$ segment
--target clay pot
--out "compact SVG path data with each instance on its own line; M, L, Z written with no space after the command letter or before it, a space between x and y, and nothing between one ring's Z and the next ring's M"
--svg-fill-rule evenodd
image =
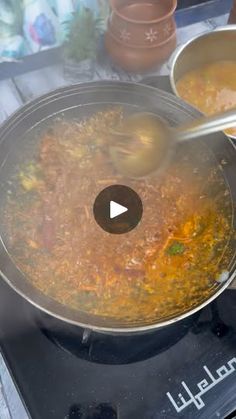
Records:
M236 22L236 0L234 0L233 3L232 8L230 14L228 23L231 24L235 24Z
M129 71L141 72L149 69L167 60L176 46L176 27L174 17L174 12L177 4L177 0L129 0L110 0L110 3L112 12L108 24L108 29L105 38L105 44L108 51L114 62Z

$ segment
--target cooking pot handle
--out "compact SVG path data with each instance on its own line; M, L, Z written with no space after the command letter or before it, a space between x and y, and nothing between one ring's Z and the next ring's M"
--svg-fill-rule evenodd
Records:
M228 289L232 289L236 290L236 277L231 283L228 288Z

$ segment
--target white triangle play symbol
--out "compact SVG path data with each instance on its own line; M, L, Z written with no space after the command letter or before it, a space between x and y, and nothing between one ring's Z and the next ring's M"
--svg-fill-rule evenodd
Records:
M128 208L125 207L121 205L116 202L112 201L110 201L110 219L112 219L128 211Z

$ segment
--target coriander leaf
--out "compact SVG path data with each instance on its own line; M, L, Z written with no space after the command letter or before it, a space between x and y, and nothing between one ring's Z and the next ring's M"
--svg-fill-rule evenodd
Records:
M179 255L183 254L185 250L185 246L181 243L176 241L172 243L172 245L167 248L166 253L171 256Z

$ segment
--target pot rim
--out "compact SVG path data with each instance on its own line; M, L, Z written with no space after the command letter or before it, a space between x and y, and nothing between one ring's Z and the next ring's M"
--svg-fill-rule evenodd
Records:
M118 16L122 19L126 21L131 23L142 24L152 24L161 22L165 20L173 15L177 7L177 0L172 0L172 6L168 13L167 13L163 16L157 19L149 20L138 20L129 18L124 16L115 5L115 0L109 0L110 6L111 8L115 13Z
M128 44L123 42L118 38L116 37L110 28L109 23L108 21L108 29L106 33L106 36L109 35L118 43L126 48L141 50L150 50L164 46L174 38L176 37L176 29L171 35L171 36L160 43L153 45L140 45L140 46L132 44Z
M225 282L225 283L220 286L218 290L200 304L189 310L181 314L175 316L171 318L162 320L158 322L151 324L139 326L129 326L125 327L123 326L119 327L115 326L97 326L72 319L62 315L59 311L48 304L41 305L37 298L31 296L13 284L0 268L0 274L4 281L19 295L29 303L38 309L47 314L70 325L78 326L82 328L97 332L100 332L116 334L129 334L152 331L165 327L185 319L200 311L201 310L211 303L225 291L236 278L236 269L232 274ZM54 301L55 306L58 306L58 302ZM38 293L38 289L34 291Z

